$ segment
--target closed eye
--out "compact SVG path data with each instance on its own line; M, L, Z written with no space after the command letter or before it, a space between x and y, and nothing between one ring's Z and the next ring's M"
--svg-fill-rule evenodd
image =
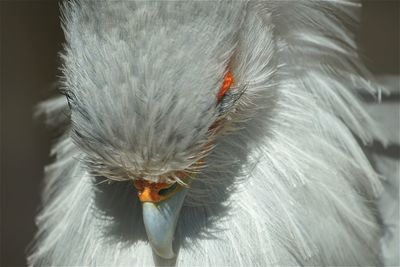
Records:
M161 189L158 193L158 194L162 196L166 196L171 193L175 190L178 184L176 181L175 183L173 183L170 187Z

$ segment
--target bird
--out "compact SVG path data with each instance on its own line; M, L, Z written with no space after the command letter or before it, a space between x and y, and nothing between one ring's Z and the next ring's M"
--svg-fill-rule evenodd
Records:
M46 167L42 207L36 218L38 230L27 258L29 264L35 266L267 266L383 265L380 241L382 236L381 219L376 200L383 191L380 176L371 165L362 147L376 140L385 144L385 135L364 109L359 98L360 92L378 98L381 90L360 58L353 31L360 5L357 1L332 0L320 1L269 1L69 1L62 4L62 25L66 40L61 56L60 96L39 104L38 112L46 115L48 124L61 128L63 132L51 150L55 161Z

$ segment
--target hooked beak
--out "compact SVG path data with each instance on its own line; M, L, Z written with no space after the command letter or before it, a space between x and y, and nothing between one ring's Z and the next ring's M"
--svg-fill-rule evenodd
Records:
M134 182L135 186L138 190L138 197L142 203L143 211L143 218L146 231L150 244L156 254L161 257L167 259L172 259L175 255L172 248L172 244L179 215L188 189L177 183L172 184L160 183L152 183L139 180Z

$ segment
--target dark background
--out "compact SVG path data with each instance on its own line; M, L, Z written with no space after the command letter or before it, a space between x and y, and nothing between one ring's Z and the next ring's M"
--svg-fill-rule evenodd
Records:
M25 265L25 250L36 230L34 223L34 217L40 202L40 195L43 171L43 166L50 161L49 152L52 139L56 135L46 128L42 122L33 120L33 107L41 100L46 98L54 93L53 85L59 74L58 68L60 64L58 53L62 48L63 36L60 26L58 6L58 1L0 1L0 77L1 99L1 185L1 233L0 262L1 266ZM364 1L364 8L362 12L363 21L359 41L367 63L375 74L399 74L399 19L400 1L376 1Z

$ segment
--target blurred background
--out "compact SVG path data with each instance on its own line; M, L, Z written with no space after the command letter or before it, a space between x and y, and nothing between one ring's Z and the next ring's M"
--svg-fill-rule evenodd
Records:
M58 54L61 49L64 38L60 25L58 1L8 1L0 0L0 78L1 100L1 140L0 144L1 150L0 182L1 192L1 229L0 266L26 266L25 251L36 230L34 218L40 204L40 196L44 166L51 161L49 154L50 147L56 134L49 129L40 121L33 119L33 109L37 103L55 93L54 84L60 74L58 70L60 63ZM363 2L361 31L358 38L366 63L375 75L399 75L399 64L400 2L395 0L389 1L370 0ZM399 110L395 109L389 116L399 116ZM392 98L398 100L399 95L395 93ZM398 154L397 148L393 153Z

